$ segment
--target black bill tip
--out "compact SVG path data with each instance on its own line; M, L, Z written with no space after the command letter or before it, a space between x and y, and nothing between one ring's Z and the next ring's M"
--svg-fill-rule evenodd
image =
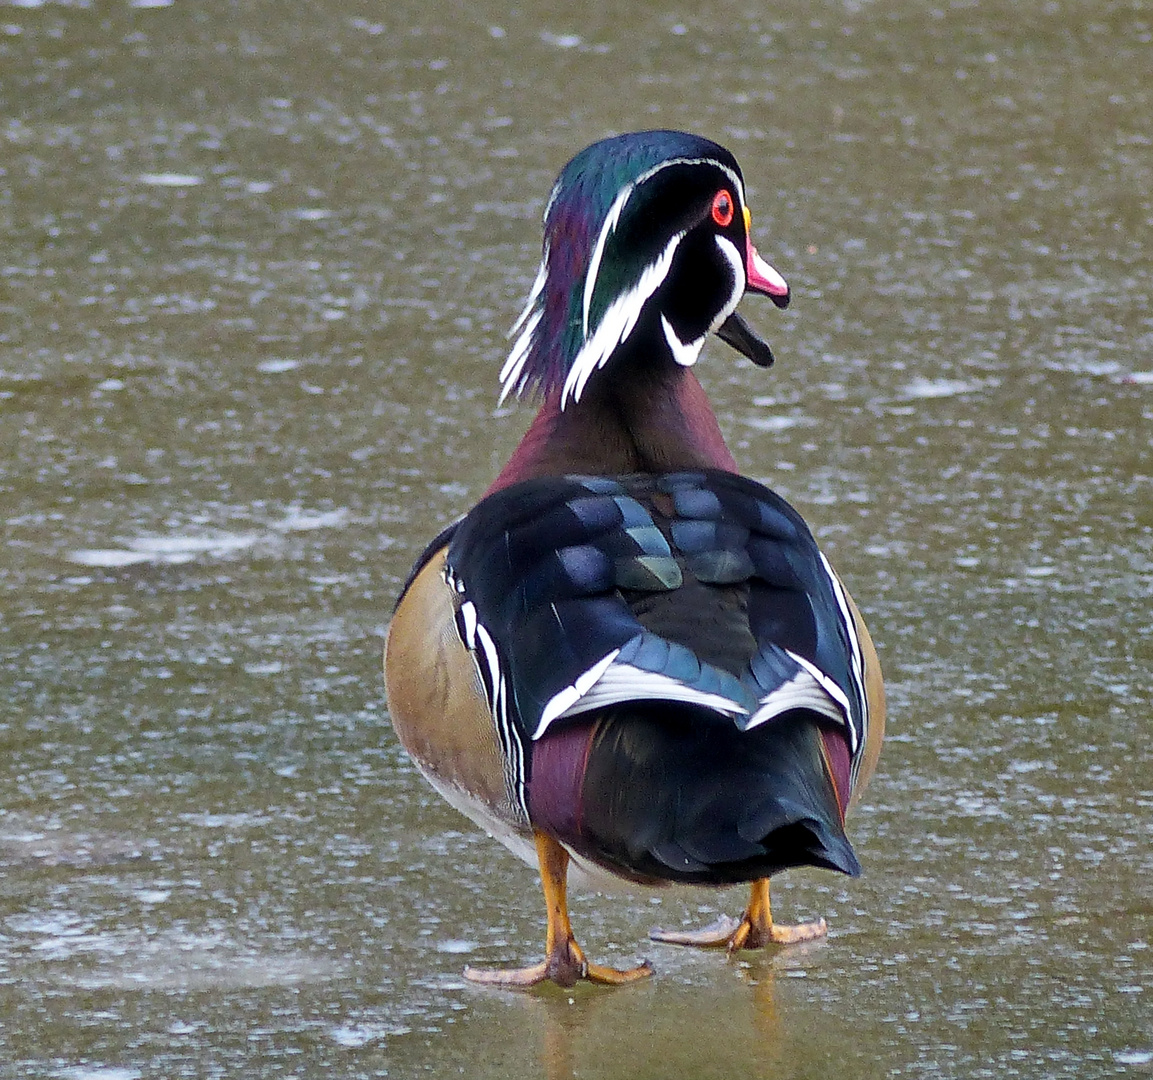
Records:
M774 364L774 357L768 344L762 339L757 334L741 316L734 312L723 322L716 332L720 338L758 366L766 368ZM776 297L772 298L781 308L788 303L787 295L780 300Z

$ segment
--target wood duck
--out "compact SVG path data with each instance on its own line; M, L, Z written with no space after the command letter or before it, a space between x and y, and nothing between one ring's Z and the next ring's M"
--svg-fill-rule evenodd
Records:
M697 932L652 932L657 941L742 949L824 936L825 921L790 926L773 922L767 880L779 870L806 864L859 875L843 819L874 769L883 733L884 701L877 655L859 612L798 513L776 493L739 473L692 366L713 333L762 367L773 363L770 349L734 310L747 290L787 306L790 288L753 246L742 174L733 155L708 139L672 131L647 131L602 140L583 150L562 170L544 210L543 257L501 375L503 395L540 395L541 410L482 501L428 544L403 588L384 649L391 720L403 745L435 790L540 871L547 910L546 957L528 968L465 971L473 981L509 986L629 982L651 974L648 962L623 971L588 962L574 937L565 902L569 864L595 882L616 878L643 885L752 883L745 914Z

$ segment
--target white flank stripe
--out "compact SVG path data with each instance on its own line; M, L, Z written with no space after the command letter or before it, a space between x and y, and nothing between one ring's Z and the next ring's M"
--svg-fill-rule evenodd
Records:
M655 261L643 270L636 285L613 301L603 315L592 338L588 338L573 361L562 391L561 408L565 407L570 396L574 402L578 401L591 374L605 363L619 344L626 340L636 323L647 300L657 289L667 275L679 244L686 232L682 231L672 237Z
M819 552L821 561L831 584L841 612L841 616L851 647L852 662L851 666L863 708L866 700L864 685L863 660L855 624L847 598L839 579L824 554Z
M493 639L484 625L479 622L475 605L467 600L461 604L460 612L465 644L468 648L479 677L489 696L489 706L502 752L505 780L510 800L519 808L526 823L528 818L525 790L525 756L521 738L508 713L507 684L501 668L499 654Z
M855 695L858 701L862 723L862 730L858 733L851 724L851 713L846 713L850 718L851 740L852 748L855 754L858 746L863 746L868 737L869 721L868 699L866 690L863 655L849 603L841 583L824 554L819 552L822 563L833 589L841 614L842 621L850 644L851 654L850 670L854 684ZM859 759L853 761L853 773L854 779L860 763Z
M704 337L688 343L682 342L673 327L662 312L661 321L665 337L675 362L682 367L691 367L696 361L705 341Z
M475 634L481 645L489 675L489 683L494 699L498 696L500 684L502 680L499 658L494 641L485 627L477 621L475 628Z
M508 714L506 683L500 667L499 656L493 639L483 624L477 622L475 626L475 637L479 641L489 675L490 699L490 708L504 754L505 764L505 777L510 797L527 817L524 788L524 751L514 725Z
M511 803L521 808L525 821L529 820L525 789L524 749L516 731L508 716L506 685L502 677L500 684L494 713L504 750L506 784Z
M478 623L475 607L470 601L465 601L461 606L461 615L464 622L465 636L464 642L467 648L473 651L476 647L476 631Z
M605 670L612 664L619 652L619 648L612 651L579 676L573 684L558 693L546 704L537 727L532 737L534 741L539 739L552 721L561 716L568 714L571 709L601 677Z

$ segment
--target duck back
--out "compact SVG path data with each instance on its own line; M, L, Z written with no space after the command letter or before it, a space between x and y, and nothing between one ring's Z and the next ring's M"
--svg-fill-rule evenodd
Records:
M784 500L757 482L720 469L677 473L537 478L512 485L485 498L460 524L447 543L446 577L456 597L457 631L474 657L507 767L508 799L525 823L546 830L605 869L636 880L725 883L763 877L785 867L809 864L856 874L859 869L842 827L869 726L861 647L848 601L801 518Z

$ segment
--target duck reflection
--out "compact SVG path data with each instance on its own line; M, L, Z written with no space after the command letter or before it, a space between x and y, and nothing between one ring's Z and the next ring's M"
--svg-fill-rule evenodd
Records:
M788 995L782 996L780 985L789 969L801 969L823 947L818 943L729 960L720 976L715 968L705 971L700 957L674 970L663 953L657 965L662 977L612 994L583 984L567 991L548 986L529 995L509 994L508 998L526 1009L538 1031L539 1075L548 1080L628 1076L639 1079L676 1076L693 1078L776 1075L787 1065L792 1069L809 1054L797 1029L788 1023ZM706 958L714 965L720 957Z

